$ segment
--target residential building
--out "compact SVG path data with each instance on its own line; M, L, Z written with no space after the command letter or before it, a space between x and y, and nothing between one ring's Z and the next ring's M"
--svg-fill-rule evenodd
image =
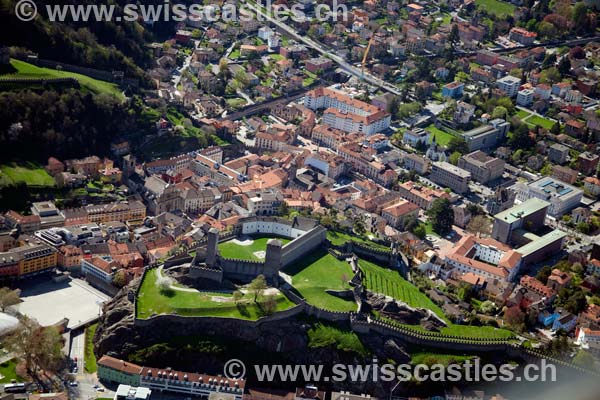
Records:
M456 99L462 97L464 90L464 83L456 81L443 85L442 90L442 96L445 97L454 98Z
M384 208L381 214L383 218L387 221L389 225L395 228L402 228L406 219L412 217L417 218L420 208L415 204L407 200L403 200Z
M219 398L224 396L231 400L242 400L245 387L245 379L231 379L188 372L177 371L170 368L160 369L141 366L104 355L98 362L98 378L102 381L146 388L152 391L174 393L184 397L207 398Z
M560 180L573 185L576 181L578 176L578 171L571 169L571 168L559 165L553 165L552 170L552 174L550 175Z
M414 153L410 153L404 157L404 168L409 170L413 170L419 174L422 175L426 174L429 170L430 162L427 158Z
M521 85L521 79L515 77L510 75L501 78L496 81L496 87L504 92L507 96L511 97L515 97L517 94Z
M521 106L526 107L527 107L533 103L534 95L534 90L532 89L523 89L518 91L517 96L516 103Z
M445 257L445 261L451 266L463 273L473 273L490 280L497 279L505 281L512 281L517 274L521 266L522 256L510 247L491 238L479 238L472 235L465 235L452 249Z
M552 162L558 164L563 164L567 162L569 154L569 148L566 146L559 143L555 143L555 144L549 147L548 154L548 159Z
M426 210L429 209L434 201L439 198L443 198L450 199L450 195L442 190L433 189L418 184L411 181L399 184L398 191L401 197L415 204L422 209Z
M580 153L577 160L579 169L580 172L585 175L595 175L598 169L598 165L600 160L600 155L587 152L583 152L585 153Z
M509 39L519 43L523 45L529 45L533 43L537 36L537 33L529 31L523 28L519 27L513 27L509 33Z
M314 90L306 94L304 98L304 105L312 110L325 109L323 120L324 123L338 129L348 132L359 132L369 135L386 130L390 125L391 119L391 115L385 111L381 110L375 106L355 99L335 89L322 87Z
M104 256L100 257L92 257L89 259L83 258L81 261L81 269L83 274L88 278L92 277L109 284L112 283L113 277L119 268L120 264L115 261L109 256Z
M103 223L115 221L124 222L130 222L143 221L146 216L146 208L142 202L138 201L131 201L129 202L119 202L100 205L90 205L85 207L90 222Z
M494 158L479 150L478 150L461 157L458 162L458 167L459 167L471 173L472 179L476 181L484 184L502 177L505 165L505 161L498 158Z
M418 147L419 145L423 146L427 146L430 140L430 132L425 130L421 128L413 128L415 129L408 130L404 132L402 140L404 144L408 145L414 148Z
M595 177L586 177L584 180L584 188L587 193L589 193L594 196L600 196L600 179L599 179Z
M430 177L432 181L442 186L448 187L457 193L461 194L469 191L469 187L468 184L471 178L471 173L463 169L446 162L434 162L432 165L432 171Z

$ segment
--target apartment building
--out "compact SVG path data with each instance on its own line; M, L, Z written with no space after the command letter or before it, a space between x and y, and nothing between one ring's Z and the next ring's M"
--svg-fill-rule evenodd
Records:
M461 157L458 162L458 167L470 172L473 180L484 184L497 179L501 177L504 171L505 161L498 158L492 157L481 151L478 150Z
M384 207L381 214L383 218L387 221L389 225L395 228L399 229L403 227L406 220L411 217L417 218L420 208L415 204L407 200L402 200L385 208Z
M433 189L423 186L411 181L409 181L399 185L398 191L401 197L416 205L420 208L425 210L429 209L434 201L439 198L443 198L450 199L450 195L442 190Z
M115 221L126 223L126 222L141 221L146 217L146 207L142 202L137 201L124 202L120 202L98 205L90 205L85 207L90 222L101 223L105 223Z
M354 171L359 173L371 179L380 184L388 186L394 182L397 178L397 174L393 171L386 168L384 164L376 160L374 156L375 151L357 142L343 144L338 150L338 154L347 162L352 165Z
M320 171L329 178L336 179L347 172L347 165L343 158L343 157L329 153L323 152L318 153L313 153L305 159L304 165L310 166Z
M20 246L9 250L5 252L0 253L0 276L15 278L21 278L46 272L58 266L58 252L52 247L43 242L36 239L25 239L28 241Z
M504 281L512 281L517 275L522 263L522 255L518 253L508 246L491 238L481 238L471 235L465 235L445 257L447 264L463 273L473 273L489 280L498 279Z
M104 355L98 362L98 378L102 381L127 385L144 387L154 391L175 393L185 397L218 399L225 398L232 400L242 400L245 387L245 379L236 380L227 378L174 370L170 368L162 369L145 367Z
M512 98L516 96L518 92L521 85L521 79L510 75L508 75L501 78L496 81L496 87L504 92L508 96Z
M309 92L304 98L304 105L311 110L325 109L323 120L324 123L338 129L348 132L359 132L364 134L371 135L385 130L390 127L391 115L375 106L353 98L346 94L332 88L324 88L322 87Z
M468 192L469 188L468 184L471 178L471 173L463 169L446 162L434 162L432 165L432 171L430 177L431 180L439 185L447 187L460 194Z

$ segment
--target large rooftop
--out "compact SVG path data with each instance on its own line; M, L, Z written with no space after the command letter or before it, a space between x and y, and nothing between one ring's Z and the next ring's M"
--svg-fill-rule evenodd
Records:
M522 203L517 205L495 215L495 218L509 223L512 223L520 219L537 212L550 205L549 203L543 200L536 198L532 198Z

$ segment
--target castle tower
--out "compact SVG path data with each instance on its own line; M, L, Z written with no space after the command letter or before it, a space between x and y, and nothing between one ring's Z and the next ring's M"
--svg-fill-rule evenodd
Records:
M217 259L217 251L219 236L219 232L216 228L211 228L208 233L207 251L206 258L206 264L210 267L215 267Z
M270 239L267 243L265 259L264 268L264 275L267 280L273 280L278 274L280 268L282 264L282 242L278 239Z
M136 163L136 157L131 154L126 154L122 159L122 172L123 180L125 180L135 173Z

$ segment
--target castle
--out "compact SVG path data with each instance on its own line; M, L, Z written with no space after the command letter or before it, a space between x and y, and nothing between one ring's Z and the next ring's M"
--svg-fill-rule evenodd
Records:
M189 276L195 279L209 279L219 283L226 279L247 282L262 274L271 284L277 285L279 271L295 262L323 244L326 239L327 230L314 220L297 216L291 220L275 217L261 217L257 216L241 219L234 229L234 235L270 235L290 239L289 243L283 245L279 239L270 239L267 244L264 261L250 260L223 257L219 254L218 245L220 239L219 232L215 229L211 229L207 236L207 245L205 257L197 253L190 265Z

